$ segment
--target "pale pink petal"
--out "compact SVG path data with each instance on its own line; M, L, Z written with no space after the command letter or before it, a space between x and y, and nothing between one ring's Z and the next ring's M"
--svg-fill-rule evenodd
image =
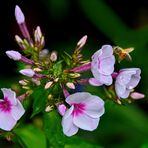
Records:
M100 57L101 59L112 56L113 52L112 46L108 45L103 45L101 49L102 51L102 53Z
M130 82L127 84L127 88L131 89L135 88L138 84L141 78L140 76L133 75L131 78Z
M80 103L85 102L86 99L92 96L90 93L84 92L79 92L75 93L71 95L66 98L66 102L71 105Z
M62 119L62 121L63 133L67 136L71 136L77 133L78 131L78 127L77 127L73 124L73 120L72 113L74 109L74 108L72 105L71 108L66 111Z
M133 71L129 70L130 71L120 71L118 76L116 80L119 81L117 82L123 85L125 85L129 83L131 79L131 76L137 73L135 72L137 71Z
M19 100L17 100L17 104L12 106L11 109L11 114L16 121L20 119L25 112L25 111L22 105Z
M17 102L16 97L16 93L10 89L4 88L1 89L3 93L5 99L9 100L12 105L16 105Z
M106 75L100 74L100 76L99 81L103 84L107 85L107 86L111 85L113 80L112 81L112 76L110 75Z
M112 56L105 58L100 61L100 70L99 68L100 73L105 74L103 75L108 75L112 74L114 70L115 58L113 55Z
M126 89L126 91L119 97L124 98L128 98L129 94L130 94L130 90Z
M93 85L94 86L102 86L104 84L100 83L100 81L94 78L90 78L89 80L89 84Z
M93 96L93 94L90 98L86 99L85 104L85 110L83 112L87 114L89 116L93 118L98 118L104 114L105 110L104 105L104 101L100 98L97 96Z
M126 86L124 85L120 85L116 80L115 85L115 89L118 96L118 97L122 96L125 92L126 90Z
M1 110L0 115L0 128L6 131L10 131L12 128L13 130L13 128L16 124L16 120L14 119L10 113L2 112Z
M74 116L73 119L73 123L78 127L84 130L92 131L96 129L99 123L100 118L92 118L84 113L85 114L79 114L78 116Z

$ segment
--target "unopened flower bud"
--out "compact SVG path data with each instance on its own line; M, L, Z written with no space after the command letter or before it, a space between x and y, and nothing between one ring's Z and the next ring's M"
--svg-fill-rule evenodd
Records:
M42 59L46 57L48 55L49 51L48 49L42 49L44 50L40 51L39 56L40 59Z
M65 83L67 84L65 85L71 89L75 89L75 85L71 82L67 82L69 83Z
M21 80L20 79L19 84L24 85L24 86L28 84L28 81L26 80Z
M50 60L54 62L57 60L57 52L55 51L53 51L50 56Z
M19 43L23 43L23 40L17 35L15 35L15 40Z
M48 96L48 100L52 99L53 98L52 94L49 94Z
M130 95L131 98L136 100L138 99L142 99L146 96L144 94L137 92L132 92Z
M19 52L11 50L12 51L6 51L7 56L11 59L16 60L14 61L19 61L21 58L21 54Z
M33 70L36 72L40 72L43 71L39 68L34 68Z
M44 88L46 89L50 88L53 83L53 81L48 81L50 82L47 82Z
M24 70L20 70L19 72L24 75L29 77L33 77L35 74L35 72L31 69L22 69Z
M34 33L35 42L38 43L42 42L41 41L42 34L41 30L39 26L38 25Z
M87 40L87 35L86 35L82 37L77 44L78 48L82 48L85 44Z
M79 73L71 73L69 74L71 78L77 78L81 76Z
M64 116L65 113L67 109L65 105L64 104L60 104L58 107L58 111L62 117L63 116Z
M54 81L54 82L58 82L59 78L55 78Z
M25 18L23 13L19 6L17 5L16 4L15 10L15 14L16 20L18 24L21 24L25 22Z
M53 106L49 106L51 105L47 106L45 109L45 112L49 112L53 110Z
M40 80L36 79L37 78L32 78L32 82L36 84L38 87L41 83Z

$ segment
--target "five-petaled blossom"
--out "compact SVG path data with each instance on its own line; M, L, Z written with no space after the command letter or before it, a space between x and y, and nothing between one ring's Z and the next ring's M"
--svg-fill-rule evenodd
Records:
M3 88L1 89L4 95L4 99L0 99L0 128L4 130L9 131L16 125L17 121L21 118L25 111L22 105L18 99L16 99L16 95L15 92L10 89Z
M92 57L91 68L92 73L94 77L95 78L91 78L89 81L90 84L95 86L99 86L104 84L107 85L111 85L112 83L112 78L111 74L112 74L114 70L115 58L113 54L113 50L112 46L108 45L103 45L101 49L94 53Z
M62 119L62 123L63 131L66 136L71 136L77 133L79 128L84 130L91 131L95 130L97 127L99 123L100 118L104 113L105 109L104 108L104 101L100 98L97 96L91 95L90 93L84 92L77 92L77 93L70 95L66 98L66 102L71 106L65 113Z
M128 98L128 97L130 93L138 84L141 78L140 73L141 75L141 70L138 68L126 68L128 69L124 69L120 70L118 76L116 77L115 86L115 90L117 94L118 97L121 98Z

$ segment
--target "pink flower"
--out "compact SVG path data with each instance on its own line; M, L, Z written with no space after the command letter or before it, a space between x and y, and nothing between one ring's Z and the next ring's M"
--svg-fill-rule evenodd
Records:
M16 99L16 95L15 92L10 89L2 88L4 89L1 89L4 95L4 100L0 99L0 128L4 130L9 131L16 125L17 121L21 118L25 111L22 105L18 99Z
M90 79L90 84L93 85L93 83L96 87L97 85L100 86L100 84L111 85L112 83L112 78L111 74L112 74L114 70L115 58L113 54L113 50L111 46L109 45L104 45L99 51L95 52L93 56L92 55L91 70L93 75L96 80L96 82L94 79Z
M90 93L84 92L80 92L70 95L66 98L66 102L71 106L65 113L62 120L63 131L66 136L71 136L77 133L79 128L84 130L91 131L95 130L97 127L99 123L100 117L101 116L104 114L104 101L100 98L97 96L91 95Z
M128 69L124 69L120 70L118 76L116 78L115 85L115 89L118 96L118 97L123 98L128 98L128 97L130 93L138 84L141 78L140 74L141 72L142 71L138 68L126 68Z

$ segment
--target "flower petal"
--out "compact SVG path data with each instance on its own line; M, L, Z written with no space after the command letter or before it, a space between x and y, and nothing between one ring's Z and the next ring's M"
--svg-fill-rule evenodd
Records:
M113 80L112 81L112 76L110 75L106 75L100 74L99 81L103 84L107 85L107 86L111 85Z
M11 113L13 117L16 121L20 119L25 112L25 111L22 105L18 99L17 101L17 105L11 107Z
M10 101L10 102L12 105L16 105L17 103L16 97L16 93L10 89L4 88L0 89L2 90L4 97L5 98Z
M67 136L71 136L77 133L78 131L78 127L76 127L73 123L73 121L72 112L74 108L72 105L71 108L67 110L62 119L62 121L63 133Z
M115 85L115 89L118 97L120 97L124 94L126 90L126 86L124 85L119 84L116 80Z
M100 81L98 81L98 80L94 78L90 78L89 80L89 84L93 85L94 86L100 86L104 84L100 83Z
M119 97L124 98L128 98L129 94L130 94L130 90L129 89L125 89L127 90Z
M103 45L101 49L102 51L102 53L100 57L101 59L112 56L113 52L112 46L108 45Z
M100 118L92 118L84 113L85 114L79 114L79 116L74 116L73 119L73 123L78 127L84 130L92 131L96 129L99 123Z
M73 104L77 104L80 103L85 102L86 99L92 96L90 95L92 94L85 92L76 92L78 93L73 93L75 94L70 95L66 98L66 102L71 105Z
M100 73L105 74L103 75L108 75L112 74L114 70L115 58L113 55L112 56L105 58L100 61L100 70L99 68Z
M4 130L9 131L16 125L16 121L12 116L10 113L0 112L0 128Z
M104 101L100 98L97 96L93 96L93 94L90 98L86 99L85 104L85 108L84 113L85 113L89 116L93 118L98 118L104 114L105 110L104 105Z
M140 76L133 75L131 78L130 82L127 84L127 88L131 89L135 88L138 84L141 78Z

